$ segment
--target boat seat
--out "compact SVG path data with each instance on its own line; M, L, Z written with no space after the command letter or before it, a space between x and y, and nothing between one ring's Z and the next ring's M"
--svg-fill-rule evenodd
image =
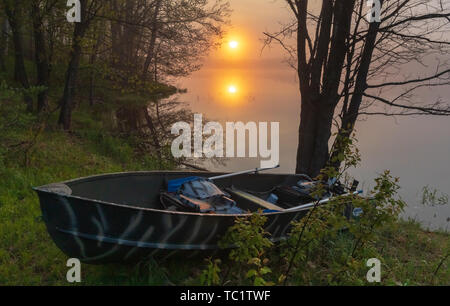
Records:
M241 209L247 209L251 211L260 209L272 211L284 211L285 209L269 202L254 195L244 191L238 189L234 187L226 188L226 191L231 195L233 199L235 199ZM241 207L245 205L247 207ZM244 201L247 202L248 203L244 203Z

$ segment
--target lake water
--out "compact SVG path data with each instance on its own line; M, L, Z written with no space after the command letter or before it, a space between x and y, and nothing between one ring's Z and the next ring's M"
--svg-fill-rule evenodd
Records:
M271 32L279 30L281 23L288 23L293 17L285 1L230 0L233 11L231 18L231 26L225 39L225 43L234 40L239 41L239 48L230 49L226 44L208 56L201 70L184 79L179 80L177 85L189 91L179 99L187 102L195 112L201 113L209 119L221 122L276 121L280 122L280 159L281 167L278 172L293 173L295 168L300 106L300 99L295 71L282 62L285 53L283 49L274 45L262 51L262 31ZM373 179L386 169L390 169L393 175L400 178L401 189L400 194L408 204L404 217L417 218L425 227L449 229L450 204L440 207L425 207L420 204L420 193L423 187L428 185L450 195L450 118L428 117L407 117L397 118L377 116L357 123L357 136L362 156L362 166L350 172L366 190L373 185ZM232 171L252 168L259 166L259 159L231 159L225 167L210 166L209 169ZM447 101L450 96L450 88L435 88L420 91L417 97L429 103L440 97ZM424 68L407 65L402 73L411 77L419 73L424 73ZM229 93L230 87L234 87L236 93ZM429 68L432 73L435 66L430 64Z
M427 185L448 194L450 193L450 118L426 117L411 117L396 118L380 116L373 116L365 120L360 121L357 126L357 137L362 156L362 166L350 173L360 181L365 190L373 186L373 179L386 169L390 169L393 175L400 178L401 196L408 204L404 217L419 219L426 228L449 230L450 205L438 207L424 207L420 202L421 189ZM180 96L180 100L187 102L195 113L201 113L210 121L214 120L219 122L254 121L280 122L280 168L275 172L294 173L299 121L300 100L295 73L278 59L261 59L260 62L248 63L243 66L212 63L207 63L203 69L184 79L180 80L178 85L188 89L188 93ZM232 171L253 168L259 166L259 159L229 159L225 167L209 165L209 169ZM227 90L231 84L236 87L237 93L231 95ZM449 95L449 91L440 93Z

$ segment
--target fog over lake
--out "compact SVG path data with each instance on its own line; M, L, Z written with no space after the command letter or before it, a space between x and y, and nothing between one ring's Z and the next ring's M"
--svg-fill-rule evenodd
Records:
M242 53L233 54L225 50L217 50L208 57L202 69L188 77L178 81L177 86L188 89L188 93L180 96L179 100L186 101L194 112L203 114L207 119L223 123L240 121L244 122L280 122L280 160L281 168L276 172L293 173L295 169L300 107L300 96L295 71L283 62L283 52L276 46L261 52L263 31L277 30L277 22L287 14L283 4L270 1L259 2L261 7L257 11L271 11L271 15L259 13L250 14L251 0L239 1L231 1L234 12L232 18L233 29L229 36L242 41ZM422 188L427 185L450 195L450 118L421 116L417 117L402 117L370 116L359 121L356 128L358 144L362 157L361 167L350 172L366 190L373 186L373 179L386 169L391 170L393 176L400 178L401 196L408 204L405 215L420 220L426 227L448 229L450 214L450 204L439 207L424 207L420 202ZM247 169L259 166L259 159L238 159L234 158L227 161L226 166L211 166L210 169L233 171ZM418 92L417 99L425 101L441 97L446 98L450 97L449 87ZM226 90L231 86L236 87L237 93L231 94ZM414 73L415 66L405 68L408 73Z

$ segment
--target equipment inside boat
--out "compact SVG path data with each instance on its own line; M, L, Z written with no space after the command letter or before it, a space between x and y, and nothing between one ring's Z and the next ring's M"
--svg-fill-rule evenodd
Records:
M237 207L236 202L232 200L230 195L225 193L210 180L198 177L189 177L182 179L169 181L168 186L168 192L163 191L160 196L161 202L165 209L171 210L206 213L229 214L240 214L244 213L241 209Z
M336 179L331 179L321 186L325 186L325 192L319 197L313 193L321 182L312 180L308 175L299 175L296 181L275 186L269 191L264 193L255 193L251 191L238 189L234 187L222 190L212 181L237 176L242 174L255 173L273 168L257 169L244 171L213 177L205 178L194 176L171 180L167 182L167 190L161 191L160 196L161 203L166 210L215 214L242 214L249 212L262 210L263 213L278 212L295 209L303 205L331 198L335 195L342 195L346 193L344 186L339 183Z

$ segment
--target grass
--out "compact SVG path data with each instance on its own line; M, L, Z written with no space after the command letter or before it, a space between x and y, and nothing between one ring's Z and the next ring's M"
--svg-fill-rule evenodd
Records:
M65 266L67 259L52 242L40 217L41 215L38 198L31 187L95 174L126 171L151 170L158 168L158 162L151 156L138 158L129 144L122 140L103 133L96 129L84 126L88 131L81 129L75 134L70 134L56 130L49 129L42 133L29 156L27 165L24 164L23 152L16 152L7 159L0 171L0 285L49 285L64 284L67 270ZM131 279L125 271L129 272L135 269L123 268L113 268L98 266L86 266L85 272L87 282L92 284L121 283L126 279Z
M433 232L422 229L419 223L413 220L395 223L385 228L382 233L383 239L378 242L378 247L382 250L382 254L384 259L385 277L391 280L387 284L396 285L425 285L429 284L440 285L450 285L450 265L448 258L441 266L435 275L438 266L450 250L450 237L449 233L441 232Z

